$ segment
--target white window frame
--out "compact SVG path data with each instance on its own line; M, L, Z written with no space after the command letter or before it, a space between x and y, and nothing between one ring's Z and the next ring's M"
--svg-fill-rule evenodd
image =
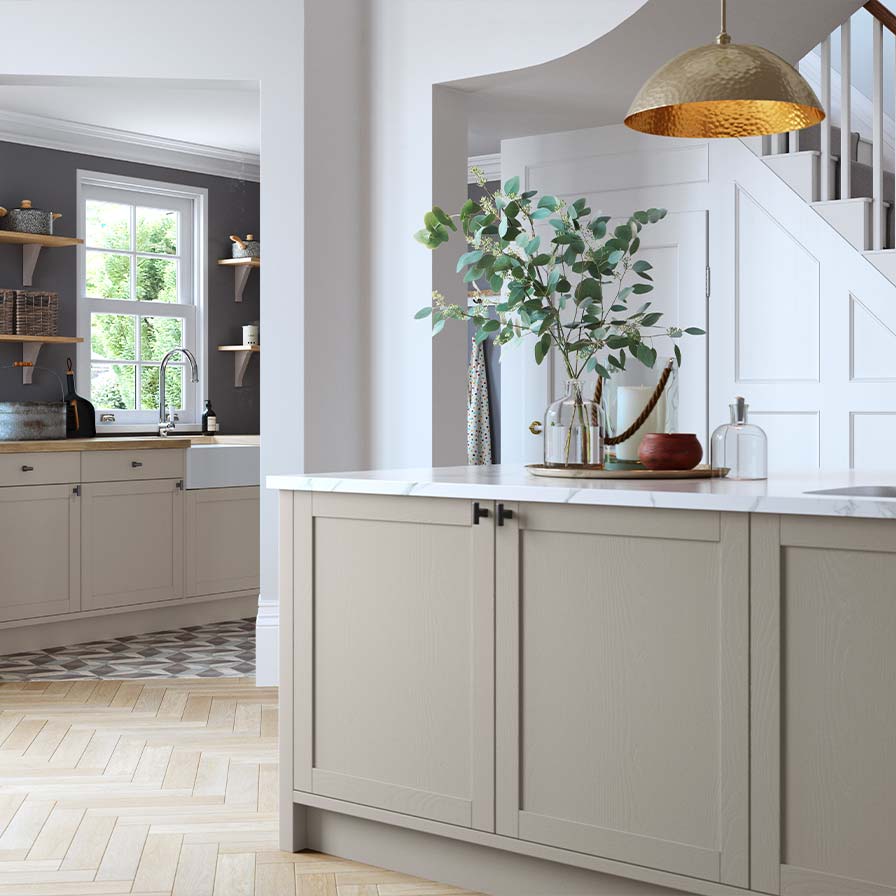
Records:
M179 413L181 429L199 428L201 421L202 397L206 389L208 366L207 310L208 220L208 190L203 188L83 170L77 170L77 235L85 242L77 247L77 335L85 340L77 348L79 391L89 397L91 370L91 313L100 313L178 317L184 319L184 346L194 351L199 369L199 383L192 384L188 368L184 368L183 381L184 407ZM181 212L183 221L191 223L192 234L179 234L178 254L180 259L178 291L188 285L192 288L193 303L171 303L91 298L86 295L86 253L91 247L86 244L86 203L89 199L134 204L136 200L144 207L175 208ZM155 431L158 420L158 410L113 410L114 423L102 423L100 417L106 410L97 408L97 429L107 433ZM177 356L178 365L187 359Z

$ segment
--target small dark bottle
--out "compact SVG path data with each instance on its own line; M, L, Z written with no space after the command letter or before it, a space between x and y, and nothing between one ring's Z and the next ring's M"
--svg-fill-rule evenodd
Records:
M210 399L205 401L205 409L202 418L202 433L205 435L215 435L218 431L217 416L211 405Z

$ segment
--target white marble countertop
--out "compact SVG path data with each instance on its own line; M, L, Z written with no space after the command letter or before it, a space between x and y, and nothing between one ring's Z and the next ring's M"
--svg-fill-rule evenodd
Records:
M896 498L816 495L806 493L814 490L862 486L896 486L896 471L868 472L812 472L774 475L764 481L704 480L585 480L536 478L519 465L492 465L369 471L307 475L272 475L265 480L268 488L280 490L414 496L635 507L645 507L869 518L896 518Z

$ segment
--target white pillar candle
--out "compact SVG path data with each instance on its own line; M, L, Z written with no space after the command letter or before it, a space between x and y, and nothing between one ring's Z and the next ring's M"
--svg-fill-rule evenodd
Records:
M645 408L656 387L649 386L618 386L617 391L617 420L616 433L622 433L635 421ZM616 446L616 458L621 461L637 461L640 444L645 433L665 432L665 402L662 397L644 423L634 435Z

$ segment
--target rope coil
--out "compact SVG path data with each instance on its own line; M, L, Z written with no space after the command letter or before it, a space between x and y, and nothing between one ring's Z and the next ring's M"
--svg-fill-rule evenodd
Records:
M603 440L606 446L615 446L632 437L644 424L656 406L662 396L671 375L673 366L673 362L670 358L658 381L656 388L641 413L631 425L622 433L615 436L607 437ZM603 387L603 379L599 377L595 386L594 401L599 407L601 402Z

